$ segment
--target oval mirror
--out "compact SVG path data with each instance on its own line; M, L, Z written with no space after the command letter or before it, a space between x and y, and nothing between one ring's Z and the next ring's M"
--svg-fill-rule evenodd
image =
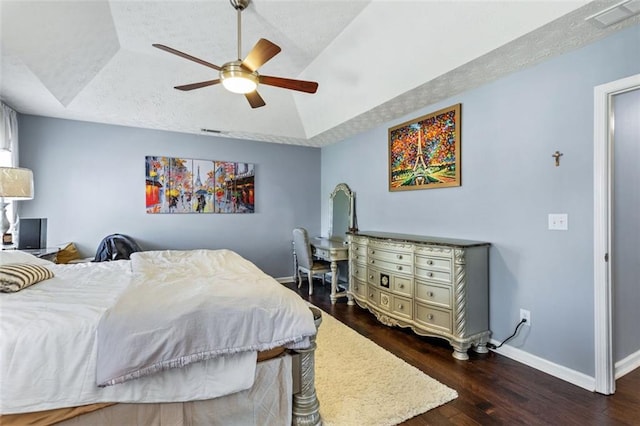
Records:
M346 183L339 183L330 195L330 221L329 238L332 240L346 242L346 233L357 231L355 219L355 193L351 191Z

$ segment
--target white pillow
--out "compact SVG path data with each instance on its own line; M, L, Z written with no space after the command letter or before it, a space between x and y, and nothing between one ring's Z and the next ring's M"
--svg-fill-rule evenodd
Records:
M53 264L53 262L43 259L41 259L29 253L23 251L17 250L0 250L0 265L4 265L12 263L32 264L35 265L49 266Z

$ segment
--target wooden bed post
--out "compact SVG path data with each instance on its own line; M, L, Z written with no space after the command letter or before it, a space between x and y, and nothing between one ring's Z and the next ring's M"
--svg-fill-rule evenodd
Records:
M315 361L316 337L315 335L310 338L310 344L308 348L295 350L293 360L293 378L294 382L293 397L293 408L292 425L297 426L321 426L322 422L319 411L319 404L315 389ZM317 331L322 321L322 314L320 310L314 307L309 307L313 313L315 325Z

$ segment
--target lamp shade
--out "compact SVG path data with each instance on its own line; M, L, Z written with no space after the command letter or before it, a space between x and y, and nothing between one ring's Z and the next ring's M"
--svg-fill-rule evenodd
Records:
M17 200L32 199L34 194L33 181L33 174L30 169L22 168L0 167L0 196L6 200Z

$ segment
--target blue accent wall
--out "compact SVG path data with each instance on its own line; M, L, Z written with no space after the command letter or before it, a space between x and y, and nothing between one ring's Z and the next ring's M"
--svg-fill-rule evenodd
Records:
M328 194L337 182L347 182L356 194L358 225L361 230L387 231L488 241L493 244L490 253L490 324L494 339L501 341L511 335L519 319L520 307L531 311L531 327L525 327L510 345L551 362L590 376L594 376L594 212L594 122L594 87L640 72L640 26L634 26L587 46L437 103L322 150L322 194ZM457 103L462 103L462 187L396 192L388 192L388 128ZM549 213L568 213L569 231L551 231L547 229ZM556 167L552 155L557 150L563 153L560 167ZM323 232L328 232L328 218L323 216Z
M20 165L34 170L35 199L21 202L20 217L48 217L48 243L53 244L74 241L85 256L93 256L102 237L112 233L123 233L133 236L144 249L230 248L252 261L273 277L287 277L293 274L291 248L292 228L303 225L313 235L320 232L320 149L225 138L168 132L24 115L19 115ZM255 163L255 214L147 214L145 206L145 159L149 155Z

